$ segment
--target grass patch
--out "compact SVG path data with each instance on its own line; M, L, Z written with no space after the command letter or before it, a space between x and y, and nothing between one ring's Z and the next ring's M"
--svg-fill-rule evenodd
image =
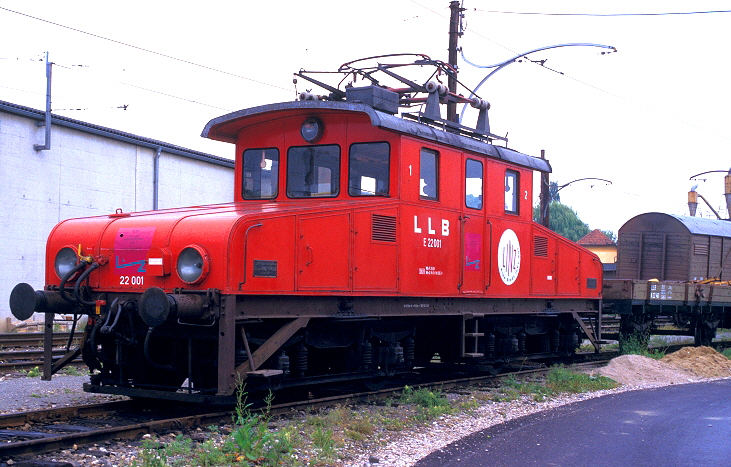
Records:
M409 404L415 406L417 412L416 419L422 421L434 419L446 414L454 413L454 410L448 399L441 392L423 388L416 389L406 386L401 396L401 404Z
M665 351L657 349L650 349L648 346L648 338L641 335L633 334L629 336L621 339L620 342L619 351L621 355L626 355L630 354L643 356L659 360L660 359L665 356ZM665 346L667 347L667 342L663 341ZM655 341L655 345L657 345L657 341Z
M66 375L73 376L81 376L88 375L88 371L84 370L86 369L81 369L73 365L71 365L64 367L61 371L61 373Z
M551 368L547 376L546 387L555 394L564 393L581 393L600 390L612 389L617 387L617 383L609 378L599 375L592 375L574 372L561 366Z
M528 397L535 401L541 402L563 393L581 393L599 390L611 389L617 387L617 383L609 378L603 376L578 373L559 365L550 369L545 379L541 381L519 380L512 376L507 377L493 398L494 402L505 402L517 400L523 397Z
M224 428L209 427L202 439L201 433L194 435L195 440L183 435L146 438L132 464L120 464L137 467L180 467L190 465L200 466L315 467L351 464L354 449L366 447L370 449L387 441L393 433L428 424L444 415L461 413L467 415L485 405L493 404L497 401L527 400L542 401L562 393L584 392L615 387L616 383L604 377L580 374L560 366L552 369L544 379L520 380L512 376L502 380L500 387L447 395L435 389L406 387L400 396L381 403L353 406L348 404L310 413L307 417L271 416L269 409L273 399L271 395L266 399L267 408L260 412L253 411L242 388L238 393L238 402L232 424ZM497 411L504 416L507 411Z
M728 358L731 359L731 348L726 348L721 352L722 354L723 355Z

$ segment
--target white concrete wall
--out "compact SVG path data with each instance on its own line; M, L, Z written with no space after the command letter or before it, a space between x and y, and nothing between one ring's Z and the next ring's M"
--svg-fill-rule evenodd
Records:
M9 293L18 282L27 282L37 289L44 287L45 245L49 231L60 221L68 218L108 214L120 208L125 212L153 209L153 180L155 149L92 134L59 125L52 125L51 150L35 152L33 145L44 143L44 128L35 126L35 119L0 111L0 269L0 332L6 330L7 318L12 316L9 307ZM164 147L159 162L159 208L231 202L233 198L233 169L215 164L165 152Z

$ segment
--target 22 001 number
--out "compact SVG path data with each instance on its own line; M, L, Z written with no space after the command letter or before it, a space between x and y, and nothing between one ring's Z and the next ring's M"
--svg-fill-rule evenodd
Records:
M120 276L120 280L119 284L122 285L144 285L144 276Z

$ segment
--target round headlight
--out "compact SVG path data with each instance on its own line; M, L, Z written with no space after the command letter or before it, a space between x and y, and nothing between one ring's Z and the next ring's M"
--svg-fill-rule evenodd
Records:
M310 143L314 143L318 141L322 135L324 130L324 126L322 122L317 118L312 117L305 120L301 127L301 135L306 141Z
M178 257L177 264L177 272L180 279L189 284L196 284L202 281L207 275L209 267L209 258L207 253L202 247L195 245L191 245L182 250Z
M55 271L59 279L63 279L78 263L78 256L75 249L68 247L63 247L57 254L55 258L54 265Z

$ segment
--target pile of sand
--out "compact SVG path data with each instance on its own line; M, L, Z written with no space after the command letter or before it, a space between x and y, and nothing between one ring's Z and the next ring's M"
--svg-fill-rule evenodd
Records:
M698 379L694 374L684 371L676 366L657 360L648 357L636 355L622 355L622 356L612 359L608 365L598 370L597 373L610 378L617 382L622 384L636 386L650 384L666 384L683 383Z
M607 366L596 371L596 373L606 376L622 384L635 386L653 384L668 384L683 383L708 378L731 377L731 360L709 347L686 347L678 351L667 355L660 360L637 355L624 355L611 360Z
M687 347L662 357L661 362L673 365L693 374L701 378L710 378L731 377L731 360L710 347L702 346L700 347Z

